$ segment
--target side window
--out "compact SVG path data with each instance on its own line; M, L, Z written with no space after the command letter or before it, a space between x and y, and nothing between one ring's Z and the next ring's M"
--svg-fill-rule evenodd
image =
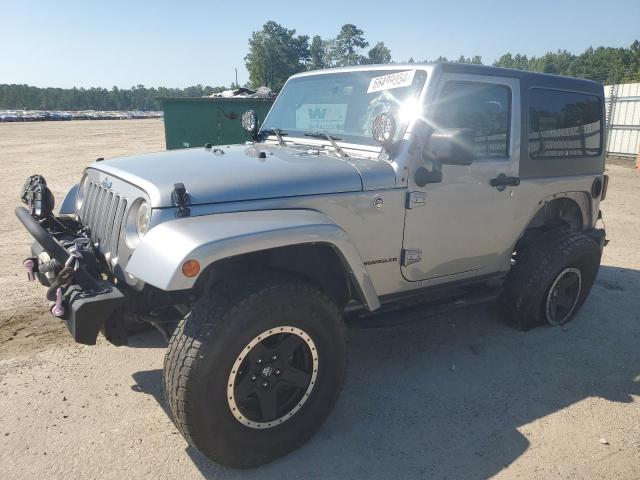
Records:
M507 157L509 153L509 137L511 112L510 99L510 89L506 86L491 84L452 81L445 84L439 98L435 119L435 128L465 128L472 129L475 133L475 152L477 157L484 158Z
M573 92L538 88L534 88L530 90L529 105L529 131L528 135L529 153L530 158L555 158L599 156L601 152L602 120L602 103L599 97L591 95Z

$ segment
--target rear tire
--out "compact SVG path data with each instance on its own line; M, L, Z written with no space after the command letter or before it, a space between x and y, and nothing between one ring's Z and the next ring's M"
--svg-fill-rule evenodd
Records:
M582 233L563 229L550 232L516 252L515 264L507 276L501 298L506 322L517 329L526 330L541 324L562 325L572 320L578 312L585 300L594 282L600 265L601 251L597 243Z
M212 461L229 467L244 468L264 464L296 449L313 435L333 409L342 386L346 367L346 337L341 315L333 302L315 287L301 280L274 275L261 279L244 279L234 285L220 285L206 293L195 303L191 312L179 324L172 337L165 357L164 380L165 397L175 424L188 442Z

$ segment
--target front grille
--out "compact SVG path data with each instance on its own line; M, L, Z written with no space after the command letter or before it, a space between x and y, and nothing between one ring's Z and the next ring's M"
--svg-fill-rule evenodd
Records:
M89 227L92 239L98 252L108 258L115 258L118 254L118 246L128 201L120 195L109 190L90 180L88 185L81 217L83 224Z

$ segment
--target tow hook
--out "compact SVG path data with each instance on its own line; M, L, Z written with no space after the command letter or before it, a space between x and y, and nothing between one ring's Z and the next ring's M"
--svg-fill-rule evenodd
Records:
M62 290L59 286L56 291L56 299L54 304L52 305L51 310L52 315L58 318L63 317L65 313L65 309L63 305L62 306L63 296Z
M29 258L25 260L24 259L23 265L27 271L28 279L29 282L33 282L35 279L35 275L34 271L36 264L33 258Z

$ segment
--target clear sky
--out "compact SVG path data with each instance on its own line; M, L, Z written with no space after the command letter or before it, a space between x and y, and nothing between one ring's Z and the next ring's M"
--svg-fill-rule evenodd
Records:
M277 1L258 2L251 0L229 2L176 0L170 1L70 0L0 0L0 83L25 83L38 86L69 87L73 86L130 87L134 85L178 87L193 85L229 85L234 79L234 68L238 68L240 84L249 79L244 64L250 34L271 19L302 34L334 38L343 23L352 23L363 29L369 42L383 41L391 50L394 61L434 59L441 55L451 58L480 55L487 64L508 51L538 56L561 48L577 54L590 46L629 46L640 34L640 0L534 0L525 2L516 0L455 0L355 1L351 0Z

